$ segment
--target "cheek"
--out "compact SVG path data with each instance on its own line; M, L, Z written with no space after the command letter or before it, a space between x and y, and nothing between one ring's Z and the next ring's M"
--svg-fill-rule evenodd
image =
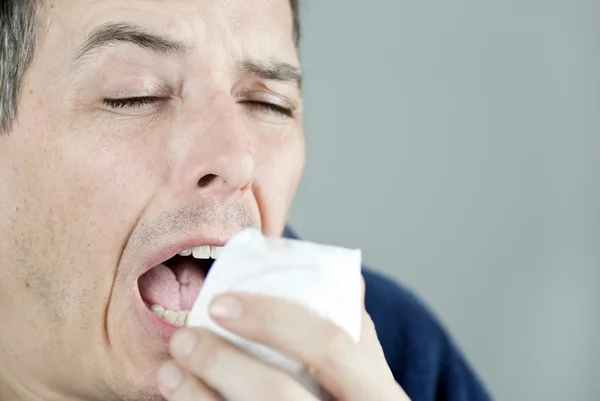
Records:
M7 200L11 224L2 236L10 238L13 261L0 261L1 273L11 279L10 292L33 294L33 302L43 302L55 318L61 321L75 321L84 307L90 314L102 304L96 301L109 295L120 254L130 231L144 207L144 193L148 193L140 183L148 183L151 178L143 175L146 167L144 160L123 145L93 141L93 147L87 142L77 142L75 133L63 137L74 139L24 143L14 147L18 152L11 159L14 172L3 186L11 195Z
M305 160L305 147L304 136L299 132L277 141L271 140L263 145L257 157L256 192L262 218L264 233L268 235L281 235L286 223L288 214L304 168Z

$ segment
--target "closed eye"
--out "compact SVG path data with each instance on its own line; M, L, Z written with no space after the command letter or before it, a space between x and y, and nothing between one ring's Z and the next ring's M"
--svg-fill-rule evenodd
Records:
M103 103L107 106L114 109L122 109L126 108L139 109L149 106L153 105L163 100L163 98L157 97L147 96L145 97L133 97L127 98L109 99L107 98L103 99Z
M277 104L267 102L255 101L245 101L241 103L244 103L258 111L270 113L276 113L289 118L293 118L294 114L293 110Z
M113 109L123 109L127 108L134 109L141 109L147 106L151 106L164 100L162 99L164 98L152 96L146 96L144 97L140 97L118 98L114 99L108 98L103 99L103 103L107 106ZM293 109L269 102L253 101L245 101L244 103L257 111L269 113L275 113L288 118L293 118L294 114Z

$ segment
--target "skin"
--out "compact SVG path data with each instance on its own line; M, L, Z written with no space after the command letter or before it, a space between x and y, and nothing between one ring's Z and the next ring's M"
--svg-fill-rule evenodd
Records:
M326 320L316 317L301 307L273 298L241 293L223 294L212 303L212 317L221 326L244 337L261 343L303 362L323 388L331 395L333 400L357 401L370 400L393 401L409 401L408 397L396 382L388 367L372 321L363 307L362 316L361 338L357 345L343 330ZM196 400L219 401L218 393L230 400L246 399L251 401L274 400L318 401L315 397L293 380L274 369L248 356L235 347L211 333L200 328L181 329L172 338L170 350L174 360L164 364L159 371L159 388L169 401L192 401Z
M300 67L292 36L292 19L288 0L127 0L57 0L48 3L36 55L24 81L15 128L0 140L0 399L23 400L211 400L217 390L233 398L251 392L256 372L266 385L261 400L281 400L281 390L293 400L312 399L287 379L202 330L181 330L168 345L142 329L133 299L143 264L153 253L190 238L227 238L247 226L256 226L269 236L281 235L305 163L301 90L292 83L264 79L239 67L238 59L285 63ZM365 343L353 344L333 326L280 301L242 296L241 318L218 320L231 329L285 351L310 364L325 387L341 400L396 399L404 394L390 375L370 320L366 318ZM185 54L160 55L131 44L116 44L96 51L74 66L73 59L92 30L104 23L126 21L186 44ZM152 104L114 109L104 104L104 98L153 96L161 98ZM163 376L156 378L160 367L175 360L186 380L174 389L168 389ZM199 337L191 357L180 354L175 344L186 331ZM293 110L292 117L250 102L269 102ZM310 326L320 340L308 343L296 334ZM230 375L241 377L241 387L226 386Z

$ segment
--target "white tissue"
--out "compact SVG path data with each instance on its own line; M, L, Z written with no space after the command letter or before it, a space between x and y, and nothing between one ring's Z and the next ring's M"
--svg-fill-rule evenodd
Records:
M358 342L360 337L362 306L361 251L282 238L266 238L256 229L247 229L237 235L228 242L207 276L187 321L189 327L204 327L230 341L250 354L288 373L319 399L324 400L329 397L309 374L307 368L298 362L262 345L240 337L218 326L209 316L208 309L211 302L217 295L232 291L247 292L281 298L307 308L317 315L330 320L348 333L354 341Z

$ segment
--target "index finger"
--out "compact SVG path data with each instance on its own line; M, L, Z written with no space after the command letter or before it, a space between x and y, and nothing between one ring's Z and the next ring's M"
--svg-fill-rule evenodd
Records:
M236 293L220 298L229 302L237 302L238 316L234 318L214 316L215 321L226 329L249 339L266 345L310 366L316 379L335 397L350 400L370 399L370 397L359 397L360 394L366 395L366 371L374 367L366 351L349 336L346 332L329 320L316 316L307 309L289 302L274 298L243 293Z

